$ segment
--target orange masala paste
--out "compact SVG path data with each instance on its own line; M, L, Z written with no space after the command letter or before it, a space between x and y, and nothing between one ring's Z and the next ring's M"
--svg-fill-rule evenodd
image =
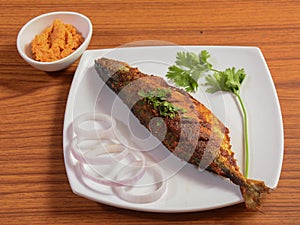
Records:
M81 45L84 40L81 34L77 33L76 28L69 24L65 24L58 19L56 19L51 26L47 28L40 34L35 36L34 40L32 42L31 47L33 58L38 61L45 62L49 62L61 59L69 55L77 49Z

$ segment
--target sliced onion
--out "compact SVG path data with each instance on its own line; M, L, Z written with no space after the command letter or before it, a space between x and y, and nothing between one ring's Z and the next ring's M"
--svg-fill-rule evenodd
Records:
M83 114L78 117L73 121L73 125L75 133L80 137L85 137L90 139L103 138L115 138L115 136L113 130L116 126L116 122L115 119L108 115L101 113L93 112L95 113L87 113ZM99 122L104 122L109 124L108 128L95 129L91 129L89 130L85 129L80 126L83 123L88 121Z
M89 173L86 169L83 163L79 163L79 168L82 174L86 177L97 183L105 185L115 186L132 185L138 181L144 175L145 171L146 162L145 158L143 154L134 154L135 156L138 155L139 159L136 159L134 156L134 162L139 164L138 169L138 170L135 175L129 178L123 179L110 180L107 178L99 176L95 176ZM127 164L126 167L130 167L131 166L129 165L133 163L131 161L128 166Z
M124 146L120 144L113 144L101 145L101 143L97 143L99 144L94 146L89 147L91 148L89 152L87 153L92 153L95 155L83 154L80 150L80 149L84 150L85 149L86 151L86 147L83 147L79 148L77 138L75 137L72 142L71 145L71 150L72 154L79 162L94 165L98 164L101 165L105 165L112 164L116 162L120 161L125 158L128 154L128 149ZM111 153L119 153L112 156Z
M163 180L162 173L158 168L149 168L149 167L145 169L154 176L158 182L156 182L152 185L157 185L156 190L145 194L140 194L130 193L129 190L133 188L142 188L150 185L139 186L135 185L136 186L114 186L112 187L117 196L126 201L136 203L146 203L153 202L157 200L165 193L166 189L166 182ZM128 168L124 169L126 170L121 171L121 172L118 176L118 178L122 177L124 174L128 172Z
M130 149L119 142L113 132L113 130L116 126L116 121L110 116L100 113L86 113L75 119L73 123L75 133L77 136L72 140L71 147L71 151L75 159L78 160L77 166L83 177L99 184L111 186L115 194L125 201L136 203L148 203L158 200L166 190L166 183L163 179L162 173L158 168L146 167L146 160L144 154L136 149ZM86 167L98 166L115 165L125 159L129 160L126 165L119 170L117 176L113 178L105 177L101 175L96 175L87 170ZM141 188L146 186L139 186L138 183L141 178L145 175L146 171L152 174L156 179L155 184L157 188L149 193L139 195L129 192L133 188ZM98 129L85 129L80 125L88 121L97 122L104 122L110 124L106 129L105 127ZM79 144L86 142L93 142L86 146L82 145L80 148ZM134 175L124 178L129 172L134 172ZM109 144L105 143L104 139L109 140Z

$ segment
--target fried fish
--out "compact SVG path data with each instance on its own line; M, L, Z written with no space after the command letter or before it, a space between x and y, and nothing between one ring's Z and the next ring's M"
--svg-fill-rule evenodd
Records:
M95 68L102 80L119 96L141 123L155 136L159 139L168 150L181 159L196 166L218 175L229 179L235 184L239 186L247 208L252 209L259 209L261 206L261 199L265 194L270 193L271 189L266 186L264 182L245 178L239 168L230 145L229 129L207 108L182 89L170 86L166 82L163 78L157 76L144 74L136 68L132 68L126 63L105 58L95 59ZM155 125L151 124L151 120L158 117L164 121L164 127L159 122ZM161 137L162 127L166 128L165 136Z

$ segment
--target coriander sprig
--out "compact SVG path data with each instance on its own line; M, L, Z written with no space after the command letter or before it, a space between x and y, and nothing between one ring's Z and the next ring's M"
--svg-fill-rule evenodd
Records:
M167 72L166 77L173 81L176 85L184 88L188 92L195 92L198 87L198 80L204 73L209 71L213 67L207 60L210 56L206 50L204 50L198 55L192 52L178 52L176 58L176 65L169 66L169 71Z
M210 86L206 91L210 93L214 93L219 91L223 91L232 93L233 95L237 97L238 101L240 104L242 110L243 116L244 139L245 143L245 169L244 174L246 178L248 177L249 157L248 131L248 122L247 113L244 104L240 95L240 89L243 82L246 76L244 69L240 69L236 71L235 72L235 67L231 67L233 68L228 68L224 71L213 70L215 74L211 75L209 75L205 78L207 82L203 85Z
M205 86L209 86L206 91L210 93L214 93L220 91L228 92L236 96L241 107L242 112L243 116L244 134L245 146L245 170L244 174L246 178L248 177L249 157L248 130L248 122L247 113L244 104L240 95L241 86L246 76L244 69L239 69L236 71L235 67L225 69L224 71L220 71L213 68L212 64L207 61L210 55L206 50L202 50L200 54L196 54L192 52L178 52L176 58L175 65L169 67L169 71L167 72L166 77L173 81L176 85L184 88L188 92L195 92L198 88L198 81L201 76L207 72L213 72L213 75L209 75L205 78L206 80Z

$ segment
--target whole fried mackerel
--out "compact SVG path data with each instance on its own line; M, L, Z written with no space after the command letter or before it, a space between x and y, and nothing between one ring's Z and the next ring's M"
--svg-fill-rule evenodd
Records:
M178 157L198 167L229 179L235 184L239 186L247 208L252 209L257 209L261 207L261 198L272 190L261 181L247 179L243 176L238 167L230 144L229 131L217 117L207 108L182 89L170 86L166 82L163 78L157 76L144 74L136 68L132 68L126 63L105 58L95 59L95 68L102 79L122 100L143 125L155 136L160 140L168 150ZM158 117L164 120L164 126L160 123L151 123L152 119ZM166 128L166 132L162 132L162 128ZM163 137L160 135L164 133Z

